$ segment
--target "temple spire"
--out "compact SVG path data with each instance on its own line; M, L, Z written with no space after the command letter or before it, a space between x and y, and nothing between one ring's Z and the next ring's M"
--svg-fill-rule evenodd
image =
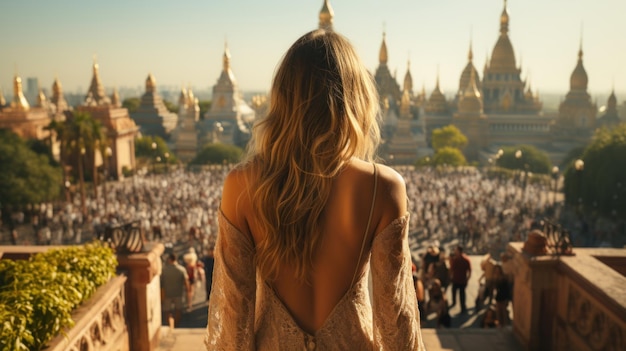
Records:
M16 109L25 111L30 109L30 105L23 94L22 81L20 77L16 74L14 78L14 89L13 100L11 104L11 107Z
M500 31L501 35L504 35L508 33L509 23L509 15L507 9L507 0L504 0L504 7L500 20Z
M6 100L4 96L2 88L0 86L0 108L4 107L6 104Z
M223 70L227 72L228 71L230 70L230 58L231 56L228 48L228 44L226 40L225 42L223 58Z
M334 12L329 2L329 0L325 0L319 15L319 29L332 30L333 30L333 24Z
M383 37L380 50L379 57L379 63L382 64L387 64L388 60L388 54L386 42L386 33L387 32L383 31Z

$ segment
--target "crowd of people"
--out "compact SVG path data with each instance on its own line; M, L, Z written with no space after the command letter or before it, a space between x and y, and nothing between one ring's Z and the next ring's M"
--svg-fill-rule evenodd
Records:
M466 254L487 254L499 258L509 241L523 241L533 222L544 216L553 204L546 188L540 184L519 184L513 179L488 178L479 169L467 168L440 170L429 168L397 167L406 181L410 214L410 245L422 287L422 311L437 313L437 325L449 326L447 310L455 304L458 290L462 312L466 312L464 272L455 273L452 256L461 257ZM230 170L230 166L205 167L195 172L182 169L175 169L166 174L137 176L132 178L107 184L107 193L101 192L98 198L86 196L86 215L83 214L79 193L75 193L71 202L56 206L43 204L25 211L12 212L9 223L3 223L3 241L15 244L69 244L85 242L102 236L106 228L130 222L139 222L146 239L163 242L170 253L177 253L180 265L186 266L190 284L187 293L193 293L193 274L200 271L189 267L201 267L215 243L217 232L217 217L224 178ZM491 292L485 315L503 317L503 306L491 305ZM186 264L181 258L191 250L199 254L192 264ZM492 291L500 291L504 288L494 290L492 280L484 284ZM192 296L186 296L184 301L192 301ZM211 285L203 280L209 290Z

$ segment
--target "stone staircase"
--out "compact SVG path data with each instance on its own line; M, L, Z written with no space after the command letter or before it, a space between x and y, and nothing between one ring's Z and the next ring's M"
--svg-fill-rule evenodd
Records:
M515 338L510 327L506 327L499 329L480 329L476 328L456 329L422 329L422 334L427 351L522 351L521 347ZM161 339L160 346L156 351L183 351L204 349L203 341L205 333L205 329L201 328L183 329L171 329L165 326L161 328Z

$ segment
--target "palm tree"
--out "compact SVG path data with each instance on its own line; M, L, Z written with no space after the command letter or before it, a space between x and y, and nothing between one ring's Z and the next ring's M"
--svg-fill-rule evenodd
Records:
M85 160L85 156L89 152L92 158L94 166L94 189L97 189L95 167L95 153L98 147L105 144L105 137L100 122L92 118L89 113L81 112L76 112L66 122L66 131L68 151L77 158L78 171L81 195L81 207L83 215L86 215L84 174ZM97 190L95 194L97 199Z
M67 181L67 172L66 170L67 156L68 132L66 127L66 123L55 120L52 120L50 124L44 128L49 131L50 129L51 133L50 140L51 138L50 147L52 151L52 138L56 137L60 144L60 149L59 162L61 166L62 173L63 189L66 179ZM69 195L66 190L67 201L69 202Z

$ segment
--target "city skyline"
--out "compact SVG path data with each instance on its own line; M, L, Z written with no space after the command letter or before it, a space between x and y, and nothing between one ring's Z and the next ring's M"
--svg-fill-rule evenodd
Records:
M141 87L149 73L155 75L158 87L189 85L199 90L211 89L220 74L225 41L231 54L231 65L242 91L268 91L275 68L286 50L302 34L317 27L322 0L291 1L285 0L236 0L214 3L203 1L170 2L161 0L128 2L113 0L98 8L94 2L65 0L52 3L27 0L4 4L0 19L0 32L5 33L0 39L0 86L7 97L12 95L12 79L17 72L25 82L27 77L37 77L42 88L49 90L56 75L67 92L85 93L91 78L92 55L97 55L102 80L108 92L115 87ZM441 86L448 96L456 92L461 71L466 66L470 37L473 45L474 64L481 74L487 55L491 55L499 33L499 20L504 0L380 1L330 0L334 13L334 29L352 41L368 70L375 72L383 31L385 31L391 72L397 72L397 81L402 82L409 58L415 91L426 88L428 95L432 91L439 70ZM626 2L618 0L587 1L583 0L555 0L548 2L537 0L510 0L507 5L510 18L510 34L518 66L521 60L522 78L527 78L535 91L565 95L569 89L569 77L575 66L581 37L586 71L589 77L589 91L593 97L609 94L614 86L620 102L626 99L626 71L626 50L623 46L626 23L620 20L626 12Z

